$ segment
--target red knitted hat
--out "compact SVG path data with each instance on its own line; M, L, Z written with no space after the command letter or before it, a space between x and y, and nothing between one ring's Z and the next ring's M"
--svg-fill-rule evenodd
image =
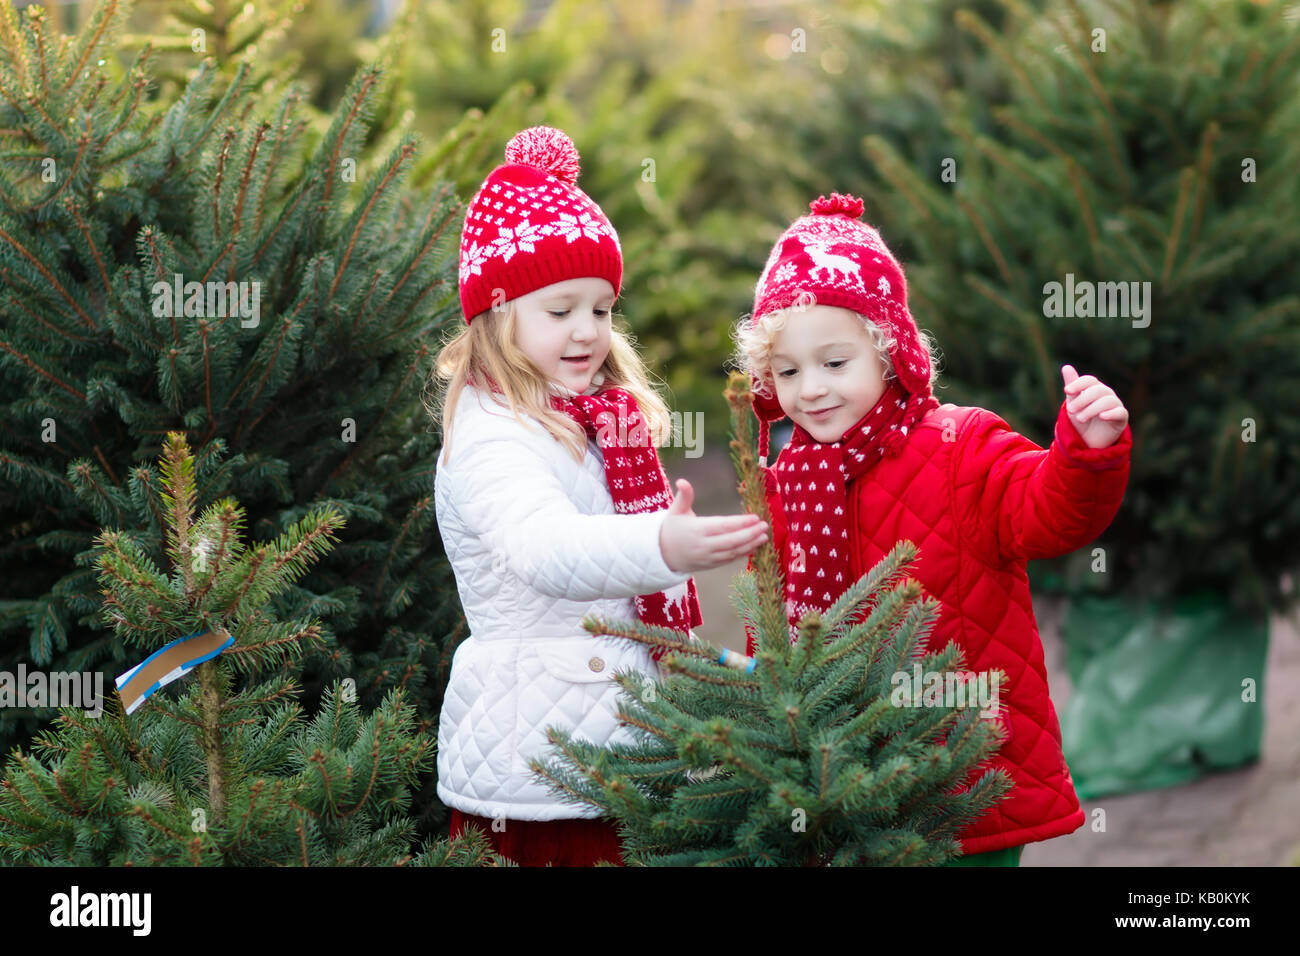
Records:
M467 208L461 239L459 263L459 293L466 322L498 302L510 300L556 282L573 278L596 277L608 280L618 295L621 287L622 255L617 233L599 206L576 185L581 162L576 147L566 133L549 126L533 126L514 135L505 148L505 164L498 167L486 178Z
M799 218L781 235L770 254L756 288L751 324L756 325L768 313L798 305L824 305L842 307L866 316L896 341L889 354L900 385L911 395L928 395L931 387L931 367L928 352L921 347L917 326L907 307L905 277L902 269L873 226L859 220L864 208L861 198L833 192L829 198L822 196L810 203L811 214ZM760 453L765 455L768 423L786 417L774 394L769 397L760 394L758 378L752 377L753 406L761 424Z

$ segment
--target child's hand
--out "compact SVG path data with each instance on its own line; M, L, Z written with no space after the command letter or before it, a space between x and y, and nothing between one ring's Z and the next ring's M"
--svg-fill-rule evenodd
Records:
M708 570L728 563L751 552L766 540L768 527L757 515L747 514L733 516L699 517L692 512L693 490L688 480L680 479L676 484L678 492L661 527L660 545L663 558L670 569L679 573Z
M1072 366L1066 365L1060 368L1064 379L1064 389L1067 399L1067 414L1073 426L1090 448L1104 448L1114 443L1123 432L1128 423L1129 417L1127 410L1113 390L1090 374L1080 377Z

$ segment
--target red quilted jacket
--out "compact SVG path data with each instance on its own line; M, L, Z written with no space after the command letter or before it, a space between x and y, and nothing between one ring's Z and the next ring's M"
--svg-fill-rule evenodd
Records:
M951 640L963 648L967 670L1003 669L1009 681L998 689L1006 740L991 764L1007 771L1016 787L1002 800L960 834L964 854L988 852L1071 833L1085 822L1062 751L1059 723L1049 695L1043 651L1033 611L1025 562L1067 554L1092 542L1115 518L1127 484L1132 440L1130 427L1107 449L1089 449L1068 420L1063 401L1055 427L1055 440L1047 451L1014 431L997 415L982 408L941 405L914 428L898 458L885 458L848 486L851 579L856 581L904 538L919 547L911 574L943 605L929 642L937 650ZM773 543L785 563L785 515L772 470L765 470L768 504L772 513ZM748 653L755 650L751 631Z

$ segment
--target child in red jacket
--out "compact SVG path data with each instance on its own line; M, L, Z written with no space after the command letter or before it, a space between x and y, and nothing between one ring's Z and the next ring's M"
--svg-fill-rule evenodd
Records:
M1044 450L985 409L940 404L932 395L930 343L909 314L903 271L874 228L861 221L862 200L835 193L820 199L777 240L758 283L753 314L737 327L738 359L753 377L754 409L760 420L760 463L766 467L769 422L790 415L794 433L772 469L764 468L774 541L785 571L787 615L792 629L809 609L825 610L904 538L919 547L913 575L942 606L929 643L939 649L952 640L964 649L967 669L981 675L1001 668L1009 681L995 690L1005 740L994 760L1016 784L1008 796L960 834L964 855L958 865L1017 865L1022 845L1072 832L1085 822L1061 748L1060 728L1049 693L1025 562L1062 555L1087 545L1110 524L1120 505L1127 482L1132 439L1125 407L1110 386L1062 366L1064 397L1050 448Z

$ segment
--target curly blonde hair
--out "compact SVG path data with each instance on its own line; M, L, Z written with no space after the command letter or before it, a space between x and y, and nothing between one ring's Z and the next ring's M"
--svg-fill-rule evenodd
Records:
M764 398L777 399L771 366L771 358L776 336L794 316L803 310L797 306L765 314L756 325L752 323L751 315L744 315L733 328L733 338L737 346L727 366L751 374L758 384L756 390ZM881 364L883 378L887 382L897 377L890 355L891 351L897 343L893 335L864 314L852 312L864 325ZM925 331L918 329L918 345L929 355L932 371L931 383L933 388L937 385L939 370L939 354L934 341Z
M476 383L484 383L487 377L498 384L515 418L528 428L520 413L535 419L555 439L567 448L576 461L581 462L587 450L587 434L569 415L550 407L549 379L517 346L515 334L517 319L514 299L499 309L488 309L441 343L430 384L437 392L431 401L421 397L431 417L442 424L444 455L451 458L454 412L471 375ZM654 447L662 446L671 434L672 425L669 408L650 381L649 373L635 347L635 340L624 330L612 328L609 354L601 367L605 377L602 387L622 387L636 399Z

